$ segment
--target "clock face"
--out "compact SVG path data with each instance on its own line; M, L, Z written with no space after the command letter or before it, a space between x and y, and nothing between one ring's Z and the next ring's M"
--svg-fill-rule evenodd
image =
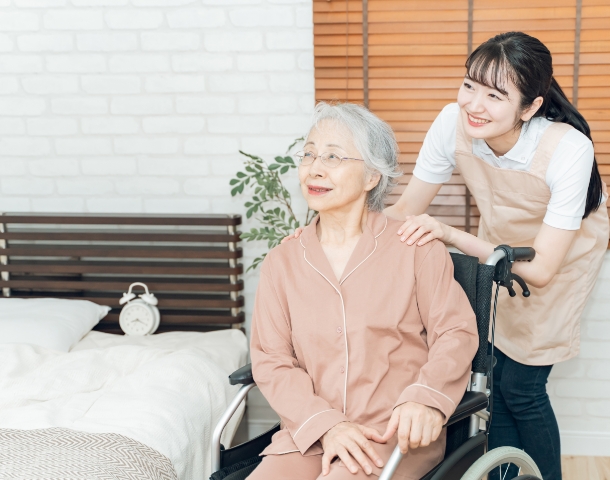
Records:
M134 302L125 306L121 312L120 317L120 326L127 335L146 335L152 332L155 321L154 315L152 309L146 305Z

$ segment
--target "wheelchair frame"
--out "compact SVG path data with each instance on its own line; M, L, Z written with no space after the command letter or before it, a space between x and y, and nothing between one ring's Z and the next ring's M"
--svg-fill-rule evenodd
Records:
M488 424L491 414L487 409L490 405L488 399L492 392L487 387L487 334L481 341L477 355L473 361L473 369L467 390L462 400L445 426L448 427L469 417L468 439L448 455L420 480L455 480L481 478L468 476L477 463L485 463L486 456L497 465L525 456L526 460L521 467L523 476L518 479L541 480L539 471L531 459L522 451L508 447L500 447L507 452L487 451ZM250 363L229 375L230 384L242 386L221 417L213 432L212 445L212 472L221 470L221 452L223 448L220 441L223 430L250 390L256 386L252 375ZM515 279L523 289L524 296L529 296L529 292L523 280L510 272L510 267L514 261L531 261L536 252L529 248L512 248L504 245L497 248L486 260L485 265L493 267L506 258L508 265L506 278L497 281L497 288L504 286L509 289L511 296L515 295L511 280ZM379 480L391 480L403 457L397 445L380 475ZM224 452L228 453L232 450L248 451L248 444L266 437L270 440L273 433L279 429L279 424L264 434ZM486 422L485 430L480 429L480 419ZM491 291L487 305L491 308ZM495 323L495 305L492 327ZM492 452L496 452L493 460L491 456ZM491 345L493 349L493 333ZM503 458L508 460L502 463Z

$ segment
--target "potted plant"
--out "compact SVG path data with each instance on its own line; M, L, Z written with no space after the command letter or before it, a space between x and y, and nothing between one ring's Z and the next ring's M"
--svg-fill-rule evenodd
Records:
M302 224L297 218L292 207L291 195L282 181L282 177L298 166L290 154L292 150L303 138L299 138L289 146L284 156L276 156L272 162L268 162L259 156L239 150L240 154L244 156L244 168L236 173L235 177L230 180L231 190L231 195L235 196L246 192L251 195L245 203L247 218L255 218L261 225L242 233L241 238L246 241L266 240L269 250L278 245L284 237L293 233L296 228L308 225L317 212L308 209ZM266 255L265 253L255 258L247 270L256 269Z

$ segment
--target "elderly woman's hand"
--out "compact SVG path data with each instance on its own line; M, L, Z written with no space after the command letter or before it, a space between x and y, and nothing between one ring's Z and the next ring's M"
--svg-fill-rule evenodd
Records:
M383 462L373 447L371 440L379 443L383 443L381 437L377 431L371 428L349 422L341 422L332 428L322 436L320 440L324 449L324 453L322 459L322 473L325 477L330 471L330 464L334 458L338 456L353 475L358 472L358 463L367 475L371 475L372 469L369 460L373 461L380 469L383 465Z
M444 416L438 409L430 407L414 402L407 402L395 408L393 412L387 428L382 438L384 442L388 440L398 431L398 445L402 453L406 454L409 448L414 449L420 447L425 447L437 440L442 430Z
M415 216L407 216L406 221L399 229L397 233L401 236L401 241L404 242L406 241L408 245L412 245L417 242L417 246L421 246L434 239L438 239L447 244L451 243L451 237L452 227L444 224L432 217L426 214Z

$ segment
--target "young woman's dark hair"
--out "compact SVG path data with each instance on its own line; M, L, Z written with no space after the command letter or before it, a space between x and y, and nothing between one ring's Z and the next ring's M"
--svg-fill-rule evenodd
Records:
M522 32L509 32L494 36L474 50L466 62L467 76L474 81L492 88L506 94L506 82L511 81L521 93L521 111L530 106L537 97L543 97L543 104L533 117L544 117L554 122L560 122L569 124L592 140L589 126L585 119L570 102L553 76L552 56L547 47L537 39ZM594 157L583 219L599 208L602 198L602 180ZM520 127L520 119L515 126Z

